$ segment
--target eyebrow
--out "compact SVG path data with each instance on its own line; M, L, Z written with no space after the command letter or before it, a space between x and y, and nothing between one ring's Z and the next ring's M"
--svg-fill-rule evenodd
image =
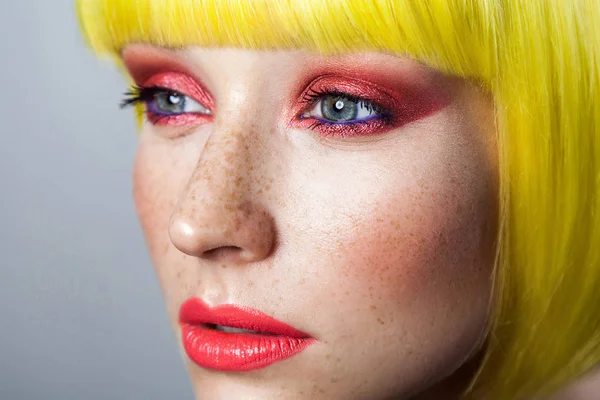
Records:
M125 45L118 50L119 57L122 61L124 58L124 52L127 47L139 45L140 46L148 46L153 48L159 51L164 51L172 53L187 55L191 53L189 46L161 46L150 43L142 42L133 42Z

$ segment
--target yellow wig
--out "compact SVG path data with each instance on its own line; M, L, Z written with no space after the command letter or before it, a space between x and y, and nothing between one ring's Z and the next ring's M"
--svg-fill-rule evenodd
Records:
M364 51L383 51L409 57L441 70L476 82L495 99L500 170L500 214L495 282L495 305L483 365L465 398L500 400L527 398L552 393L600 363L600 7L596 0L76 0L80 22L89 45L98 53L119 60L118 54L125 45L136 42L172 47L198 45L207 47L230 46L257 49L303 48L325 54Z

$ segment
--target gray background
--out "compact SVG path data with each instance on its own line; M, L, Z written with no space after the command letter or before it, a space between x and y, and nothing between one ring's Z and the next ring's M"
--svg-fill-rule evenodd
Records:
M193 399L193 394L168 322L160 292L134 211L131 192L131 170L136 141L133 113L117 108L127 84L108 61L98 61L85 46L79 34L72 0L0 0L0 287L0 400L41 399L55 400L86 399Z

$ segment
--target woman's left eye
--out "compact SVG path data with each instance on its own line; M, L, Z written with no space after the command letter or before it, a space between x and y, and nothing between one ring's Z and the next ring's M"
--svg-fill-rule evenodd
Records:
M155 91L147 103L148 111L158 115L169 116L194 113L195 114L210 114L210 110L196 101L189 97L177 92L164 90L160 90Z
M323 123L340 124L346 124L366 122L368 120L381 117L380 111L376 105L368 101L361 99L354 99L348 96L342 95L324 95L318 100L310 111L302 115L302 118L313 118Z

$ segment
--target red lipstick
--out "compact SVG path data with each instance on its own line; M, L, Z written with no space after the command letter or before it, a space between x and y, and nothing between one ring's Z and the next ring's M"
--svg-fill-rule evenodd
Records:
M223 305L211 308L198 298L192 298L183 303L180 310L180 321L183 345L188 356L199 366L213 370L241 372L264 368L274 363L291 357L299 353L317 340L304 333L259 311L250 308L231 305Z

